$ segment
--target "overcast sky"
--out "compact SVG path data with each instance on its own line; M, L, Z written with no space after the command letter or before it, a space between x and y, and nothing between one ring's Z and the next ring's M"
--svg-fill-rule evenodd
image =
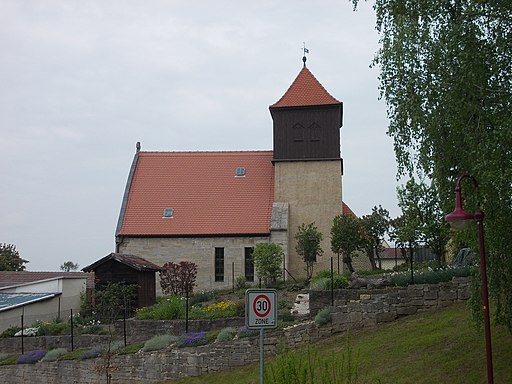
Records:
M379 45L372 5L363 1L355 13L349 0L176 1L172 0L95 1L51 0L36 1L0 0L0 130L2 141L0 156L0 242L15 244L22 257L28 260L27 270L58 270L63 262L70 260L84 267L115 250L115 230L128 173L138 140L144 150L272 150L272 122L268 107L282 96L301 69L303 41L310 52L307 63L309 69L332 95L344 103L344 123L341 132L345 174L343 178L343 199L359 216L370 213L373 206L380 204L396 217L396 166L391 139L386 136L387 121L384 101L378 101L378 68L368 68Z

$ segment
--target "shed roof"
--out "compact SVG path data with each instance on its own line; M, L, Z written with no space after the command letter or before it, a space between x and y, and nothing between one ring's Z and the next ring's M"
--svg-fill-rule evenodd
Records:
M122 254L118 253L111 253L92 264L88 266L81 269L86 272L93 271L98 267L108 261L114 260L127 266L138 271L158 271L162 270L162 268L151 262L141 257L133 255Z
M271 214L274 191L274 172L272 162L272 151L181 152L141 152L136 153L130 174L121 211L116 235L147 236L261 235L270 233ZM165 217L166 208L170 217Z

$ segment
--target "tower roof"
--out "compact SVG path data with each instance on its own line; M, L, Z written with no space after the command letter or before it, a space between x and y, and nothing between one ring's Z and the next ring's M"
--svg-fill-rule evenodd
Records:
M328 93L326 90L309 70L305 65L296 78L282 97L270 107L298 107L303 106L326 105L340 104L342 103Z

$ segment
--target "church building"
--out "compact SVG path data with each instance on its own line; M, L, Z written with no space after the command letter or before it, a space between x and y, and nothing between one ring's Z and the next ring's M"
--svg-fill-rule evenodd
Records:
M286 278L304 278L306 266L295 250L297 229L303 223L314 223L323 235L322 247L324 254L317 259L314 270L330 269L331 256L337 258L330 250L330 231L334 216L343 213L353 214L342 201L343 160L340 149L340 133L343 115L343 104L327 92L307 67L304 57L304 66L283 96L269 108L273 123L273 150L262 151L168 152L142 151L139 143L130 169L116 231L116 253L137 255L159 266L169 262L191 261L198 265L197 289L220 289L232 286L234 279L243 276L249 281L257 281L251 255L252 248L259 242L273 242L281 245L285 253Z

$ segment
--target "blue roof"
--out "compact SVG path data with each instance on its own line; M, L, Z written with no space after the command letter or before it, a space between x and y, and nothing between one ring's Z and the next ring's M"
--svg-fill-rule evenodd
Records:
M33 302L41 301L52 298L60 294L58 293L0 293L0 311L2 311L29 304Z

